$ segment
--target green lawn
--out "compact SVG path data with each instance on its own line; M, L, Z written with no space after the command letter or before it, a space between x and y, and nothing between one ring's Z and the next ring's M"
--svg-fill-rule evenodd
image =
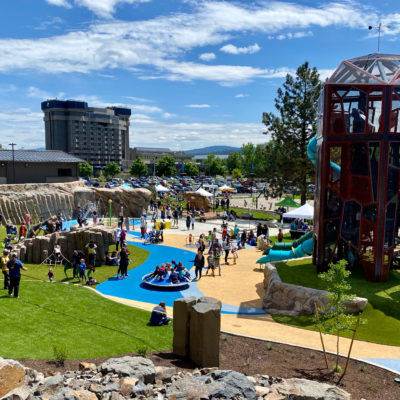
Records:
M93 291L78 285L68 285L57 283L41 282L47 279L48 265L24 264L29 269L22 274L19 299L9 298L5 290L0 290L0 317L5 337L0 348L0 356L7 358L36 358L49 359L54 358L53 345L66 346L67 358L74 359L111 356L140 350L146 347L148 351L169 349L172 345L172 326L152 327L147 325L150 317L150 313L107 300ZM128 269L134 268L146 260L149 254L147 250L128 245L132 262ZM117 267L101 266L96 268L94 275L97 281L102 282L117 273ZM54 271L56 280L66 281L63 266L57 266ZM4 238L5 232L4 227L0 227L0 238ZM71 276L71 269L66 272ZM111 251L116 247L110 246Z
M267 220L273 220L277 218L268 214L267 212L254 210L252 209L249 210L245 208L241 208L229 207L229 209L234 211L238 216L240 218L241 213L246 213L250 212L253 216L253 219L269 221ZM224 209L222 207L218 207L216 210L217 211L222 213Z
M292 239L290 233L287 233L283 235L283 239L282 242L292 242L296 239ZM277 236L272 236L271 235L270 240L275 243L276 242L278 242L278 240Z
M362 271L357 270L352 273L350 280L353 293L358 296L368 298L368 304L361 317L366 320L367 323L359 327L356 338L360 340L384 344L400 346L400 270L395 271L391 271L388 281L384 283L377 283L367 282L364 278ZM283 282L291 283L318 289L324 289L323 283L317 276L314 265L310 263L310 260L300 260L286 263L280 263L276 265L280 276ZM301 316L293 317L287 316L273 315L274 320L278 322L307 329L315 330L312 316ZM351 337L351 333L343 336Z
M148 350L163 350L171 348L172 342L172 326L152 327L147 325L150 313L107 300L96 293L83 287L78 286L27 280L21 280L20 299L9 298L3 290L0 296L0 315L4 337L0 350L0 356L6 358L29 358L50 359L54 357L53 350L53 345L61 345L66 347L68 359L74 359L111 356L135 351L146 346Z
M24 276L28 279L48 280L48 274L49 265L42 265L23 263L28 269L28 271L22 271L22 276ZM129 264L128 271L142 264L147 258L149 254L147 250L130 245L127 246L130 253L131 264ZM103 265L96 268L94 274L92 275L99 283L103 282L112 276L116 275L118 268L117 266L109 266ZM79 283L78 279L72 280L72 269L67 270L67 278L64 273L64 265L61 266L57 266L53 269L55 281L66 281L74 283ZM116 249L114 245L110 247L110 252Z

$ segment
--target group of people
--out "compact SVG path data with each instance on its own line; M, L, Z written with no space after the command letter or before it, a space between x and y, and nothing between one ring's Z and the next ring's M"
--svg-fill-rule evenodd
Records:
M10 254L10 252L8 249L4 249L2 255L0 259L4 281L4 290L8 290L8 295L10 298L13 294L15 298L19 298L19 288L21 276L21 270L27 271L27 269L21 262L17 257L15 253Z
M168 262L159 266L157 265L155 269L146 279L148 281L155 277L157 281L163 281L168 278L172 284L176 284L183 283L191 281L191 277L189 272L185 266L184 266L180 260L177 264L173 259L171 262Z
M302 219L298 218L295 218L290 224L290 230L293 231L302 231L306 232L310 230L310 226L307 223L307 222Z

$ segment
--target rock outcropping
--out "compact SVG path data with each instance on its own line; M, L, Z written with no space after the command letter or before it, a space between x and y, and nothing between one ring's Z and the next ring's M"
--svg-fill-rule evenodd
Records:
M196 208L196 210L204 209L206 213L207 212L211 210L211 203L209 197L204 196L199 193L195 192L185 192L184 195L185 200L188 202L190 201L190 206Z
M314 304L322 308L327 306L329 302L328 291L314 289L297 285L282 282L275 267L270 264L266 264L264 272L264 287L266 290L262 305L263 309L269 313L295 316L296 315L305 315L314 313ZM363 311L367 304L368 300L364 298L356 297L354 299L344 302L348 313L354 313Z
M46 377L41 373L31 369L25 368L20 364L12 360L0 360L0 367L10 372L9 378L0 368L0 394L2 399L11 400L49 399L54 400L123 400L133 398L153 400L205 399L290 400L299 400L303 399L312 400L350 400L350 394L337 387L303 379L288 379L276 378L266 375L247 376L231 370L220 370L213 368L197 369L191 372L183 372L171 367L155 367L151 360L139 357L124 357L120 359L110 359L97 368L94 364L80 363L80 371L69 371L64 374ZM14 368L18 369L18 379L14 379L12 374Z
M115 233L113 228L97 225L87 228L79 228L69 231L57 232L44 236L40 236L33 238L24 240L21 245L16 246L15 251L22 262L38 264L44 261L49 256L53 255L50 263L54 263L54 259L55 255L53 254L55 246L58 245L62 255L70 261L72 257L73 250L81 250L85 252L85 247L91 239L97 245L96 254L96 264L100 265L105 263L105 252L109 250L109 246L116 243Z
M0 185L0 212L6 221L10 221L15 224L19 224L24 220L25 214L29 213L33 220L39 221L47 218L60 212L64 219L71 219L76 217L75 212L78 205L84 209L90 211L90 207L95 206L99 216L108 215L109 211L109 200L112 200L112 215L116 217L120 215L122 207L125 216L134 217L140 217L143 208L147 208L151 198L151 192L146 189L130 189L118 188L112 189L85 187L82 181L67 183L39 184L28 184Z

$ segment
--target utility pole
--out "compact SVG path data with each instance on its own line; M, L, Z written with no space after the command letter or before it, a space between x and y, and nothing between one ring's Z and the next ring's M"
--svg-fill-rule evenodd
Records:
M12 147L12 160L13 176L13 181L14 185L16 183L15 180L15 159L14 146L17 146L15 145L17 144L13 143L8 144Z

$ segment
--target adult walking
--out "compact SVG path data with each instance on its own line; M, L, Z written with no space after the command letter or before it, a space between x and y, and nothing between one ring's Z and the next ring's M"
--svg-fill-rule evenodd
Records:
M142 214L140 221L141 237L143 239L145 239L145 235L147 230L147 224L146 219Z
M191 219L191 217L189 213L187 213L186 222L186 226L188 231L190 229Z
M23 265L19 259L17 259L16 254L12 254L11 259L7 262L7 267L9 271L10 283L9 282L8 294L10 298L13 293L14 293L14 298L18 298L19 296L19 290L21 275L21 269L25 271L27 270L27 268L23 266Z
M223 248L225 252L225 264L229 266L228 257L231 250L231 242L229 238L230 237L226 237L223 243Z
M195 257L194 261L195 273L196 280L200 280L202 276L202 269L204 268L205 260L203 253L201 250L198 250L198 252Z
M122 246L119 256L119 268L118 272L122 273L121 274L121 279L125 278L129 275L127 274L128 266L128 265L130 261L128 256L130 254L125 245Z
M3 254L0 261L1 261L2 272L4 277L4 290L7 290L9 286L9 271L7 265L7 264L9 260L9 252L7 249L3 249Z

